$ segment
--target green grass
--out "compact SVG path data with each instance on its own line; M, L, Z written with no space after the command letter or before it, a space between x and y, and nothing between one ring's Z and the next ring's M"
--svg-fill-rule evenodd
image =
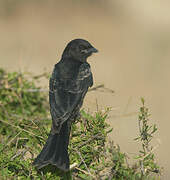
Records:
M48 136L51 125L51 118L49 112L47 93L40 91L42 87L37 87L36 82L41 76L26 78L25 75L16 72L8 73L2 69L0 69L0 179L31 179L39 180L42 179L48 180L61 179L98 179L119 180L130 179L128 180L160 179L160 169L155 160L155 156L153 152L153 148L150 144L153 137L157 130L156 125L150 125L149 118L149 111L145 106L144 99L141 99L142 104L139 112L139 116L138 120L139 124L139 136L135 140L141 142L141 149L135 159L134 164L129 165L126 154L121 152L120 147L116 145L112 142L108 142L108 134L113 130L106 121L108 117L109 110L107 107L104 113L100 111L93 114L81 110L81 118L75 122L72 126L69 149L70 156L70 160L72 167L70 172L64 173L52 166L45 167L41 171L37 171L32 165L33 160L41 150Z

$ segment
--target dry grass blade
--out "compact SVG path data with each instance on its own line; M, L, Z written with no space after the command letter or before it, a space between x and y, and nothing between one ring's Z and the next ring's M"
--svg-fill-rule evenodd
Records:
M41 136L39 136L35 134L34 133L27 130L23 129L18 126L16 126L5 121L1 120L0 121L2 122L16 128L22 131L26 132L30 135L38 137L42 139L45 139Z

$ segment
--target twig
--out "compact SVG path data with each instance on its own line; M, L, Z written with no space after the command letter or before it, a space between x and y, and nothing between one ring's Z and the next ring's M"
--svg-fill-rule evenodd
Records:
M97 178L93 175L88 173L88 172L81 169L77 167L74 168L82 172L87 175L88 175L94 178L95 179Z
M115 92L111 89L104 87L103 83L102 85L98 85L94 87L89 89L88 92L95 91L102 88L102 89L106 90L111 93L113 93ZM31 89L25 89L20 91L25 92L49 92L49 89L44 88L46 89L38 88L34 89L30 88ZM13 90L14 91L18 90L18 88L10 88L9 87L5 88L5 89L9 90ZM5 87L0 87L0 89L4 89L4 88Z
M91 92L89 91L94 91L100 89L100 88L104 88L104 87L103 83L102 85L98 85L94 87L89 89L88 91Z
M99 108L97 100L97 97L96 99L96 111L99 112Z
M9 146L16 138L16 137L20 135L21 131L17 134L5 145L4 146L0 151L1 152L7 147L5 146Z
M85 162L80 152L76 149L76 151L80 157L85 166L86 170L87 168L88 173L92 178L93 176L90 171Z
M43 77L47 77L49 73L43 72L45 73L41 73L43 74L33 76L34 79L39 79Z
M98 134L97 134L93 136L88 140L77 147L77 148L81 148L83 146L87 144L91 141L95 139L99 139L100 136L100 138L103 137L100 133Z
M11 126L21 130L22 131L26 132L31 135L34 136L38 137L42 139L45 139L41 136L39 136L31 132L21 128L18 126L16 126L7 122L0 119L0 121Z
M139 158L139 160L142 160L143 161L146 157L152 153L154 152L152 151L155 151L159 146L160 145L155 145L157 146L153 147L153 149L149 151L145 154L145 156Z
M11 157L11 160L13 160L22 154L23 155L29 150L27 149L23 149L22 151L18 151L15 155Z
M22 89L21 92L47 92L50 90L48 89L44 89L40 88L42 89L38 88L34 89L30 88L31 89ZM8 88L0 87L0 89L5 89L15 91L16 91L20 88Z

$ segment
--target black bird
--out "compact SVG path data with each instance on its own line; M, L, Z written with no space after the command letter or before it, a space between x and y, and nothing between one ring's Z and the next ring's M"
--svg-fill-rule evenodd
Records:
M46 143L44 147L41 152L35 160L33 164L39 169L49 164L54 165L58 168L63 171L69 171L69 161L68 148L71 125L79 116L79 112L83 102L83 100L87 92L89 87L93 86L93 78L90 67L86 59L94 53L98 52L88 41L81 39L75 39L68 43L68 44L64 50L61 60L55 65L52 75L50 79L49 88L49 94L50 110L52 118L52 125L50 133Z

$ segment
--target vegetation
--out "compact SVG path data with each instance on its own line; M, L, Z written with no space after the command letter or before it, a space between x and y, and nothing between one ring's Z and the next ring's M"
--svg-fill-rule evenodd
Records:
M149 113L145 105L144 99L142 99L142 106L139 113L139 136L135 140L140 142L142 146L138 156L136 156L134 164L130 165L128 164L126 154L121 152L119 147L112 142L108 142L107 136L112 130L110 126L106 121L108 115L109 109L106 109L105 112L100 111L93 114L88 113L82 110L80 119L73 124L71 133L69 150L70 154L71 167L71 171L65 174L52 166L49 166L38 172L32 165L33 160L41 150L47 138L51 124L51 119L48 108L47 93L42 92L41 88L36 86L35 83L38 77L26 78L24 74L15 72L11 73L7 73L2 69L0 69L0 179L33 179L37 180L43 179L47 180L62 179L96 179L121 180L128 179L130 180L159 179L160 175L160 167L156 164L153 149L150 143L157 129L155 125L149 125Z

